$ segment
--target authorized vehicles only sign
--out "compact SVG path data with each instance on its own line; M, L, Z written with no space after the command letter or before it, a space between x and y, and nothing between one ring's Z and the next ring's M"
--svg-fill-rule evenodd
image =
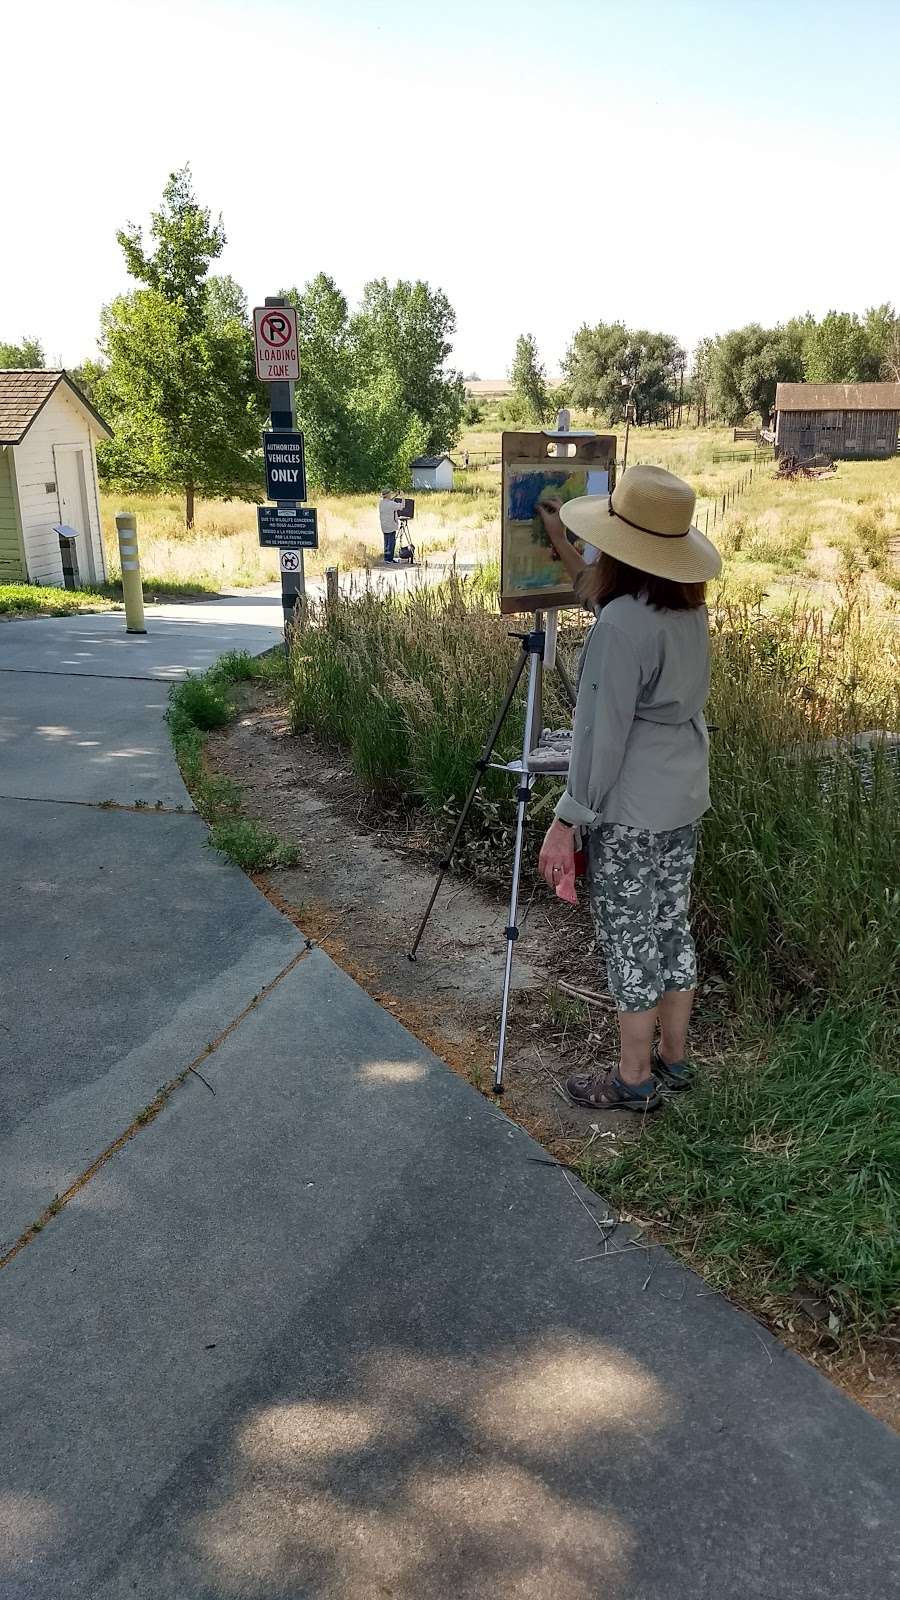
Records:
M305 501L307 492L305 468L304 437L301 431L279 431L275 432L264 432L262 436L267 498L274 501Z

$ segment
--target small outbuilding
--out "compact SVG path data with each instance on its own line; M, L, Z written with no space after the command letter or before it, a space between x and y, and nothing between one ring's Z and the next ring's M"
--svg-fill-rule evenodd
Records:
M101 530L96 457L96 441L112 438L112 431L64 371L0 369L0 583L22 581L59 586L102 582L107 578ZM60 527L69 533L64 545L60 535Z
M438 456L421 456L411 462L412 485L413 489L430 490L445 490L453 488L453 474L454 464L449 455L443 454Z
M833 458L886 458L897 453L900 424L900 383L813 384L779 383L776 390L775 449L778 456L796 456L802 461L823 452Z

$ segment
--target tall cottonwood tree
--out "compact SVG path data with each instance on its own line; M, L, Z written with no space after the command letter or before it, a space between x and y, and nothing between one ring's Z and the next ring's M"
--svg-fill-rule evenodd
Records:
M517 338L514 359L509 373L515 396L529 421L540 424L548 419L550 412L550 402L545 367L540 361L537 343L533 335L523 334Z
M216 222L194 195L188 166L169 176L159 209L153 213L148 238L133 224L116 234L130 273L142 287L116 298L102 313L100 343L103 366L93 385L97 403L114 429L114 439L100 450L103 476L123 487L184 492L186 528L193 527L196 494L256 497L259 485L258 447L265 402L254 375L252 334L244 294L232 279L210 276L210 266L220 255L226 241L221 217Z
M647 329L628 329L621 323L599 323L593 326L584 325L575 333L564 362L564 372L573 405L605 416L612 422L621 421L629 396L633 401L638 422L657 421L671 415L679 393L679 380L686 361L685 353L675 336Z
M376 375L383 390L393 389L410 418L418 419L425 429L424 450L433 453L450 448L458 438L465 401L465 388L461 373L445 368L457 322L447 294L420 280L390 283L382 277L366 284L360 308L352 319L351 333L360 368Z

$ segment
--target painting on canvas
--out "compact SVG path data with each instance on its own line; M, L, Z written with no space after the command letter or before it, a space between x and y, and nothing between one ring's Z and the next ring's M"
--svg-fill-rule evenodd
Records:
M522 462L511 463L505 475L502 553L502 590L506 609L513 609L513 601L517 596L522 602L518 609L528 609L533 606L570 604L574 601L571 580L545 533L538 506L554 499L562 502L588 494L606 495L609 491L609 470L576 463L557 466ZM597 552L573 539L576 548L589 562Z

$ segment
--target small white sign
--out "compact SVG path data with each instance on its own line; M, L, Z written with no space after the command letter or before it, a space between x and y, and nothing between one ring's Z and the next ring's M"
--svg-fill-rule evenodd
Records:
M256 371L259 379L265 382L297 381L300 376L300 369L297 333L297 313L294 307L264 307L256 307L253 312L255 337Z
M280 568L282 572L295 572L299 570L301 563L301 558L300 553L296 550L287 549L280 552Z

